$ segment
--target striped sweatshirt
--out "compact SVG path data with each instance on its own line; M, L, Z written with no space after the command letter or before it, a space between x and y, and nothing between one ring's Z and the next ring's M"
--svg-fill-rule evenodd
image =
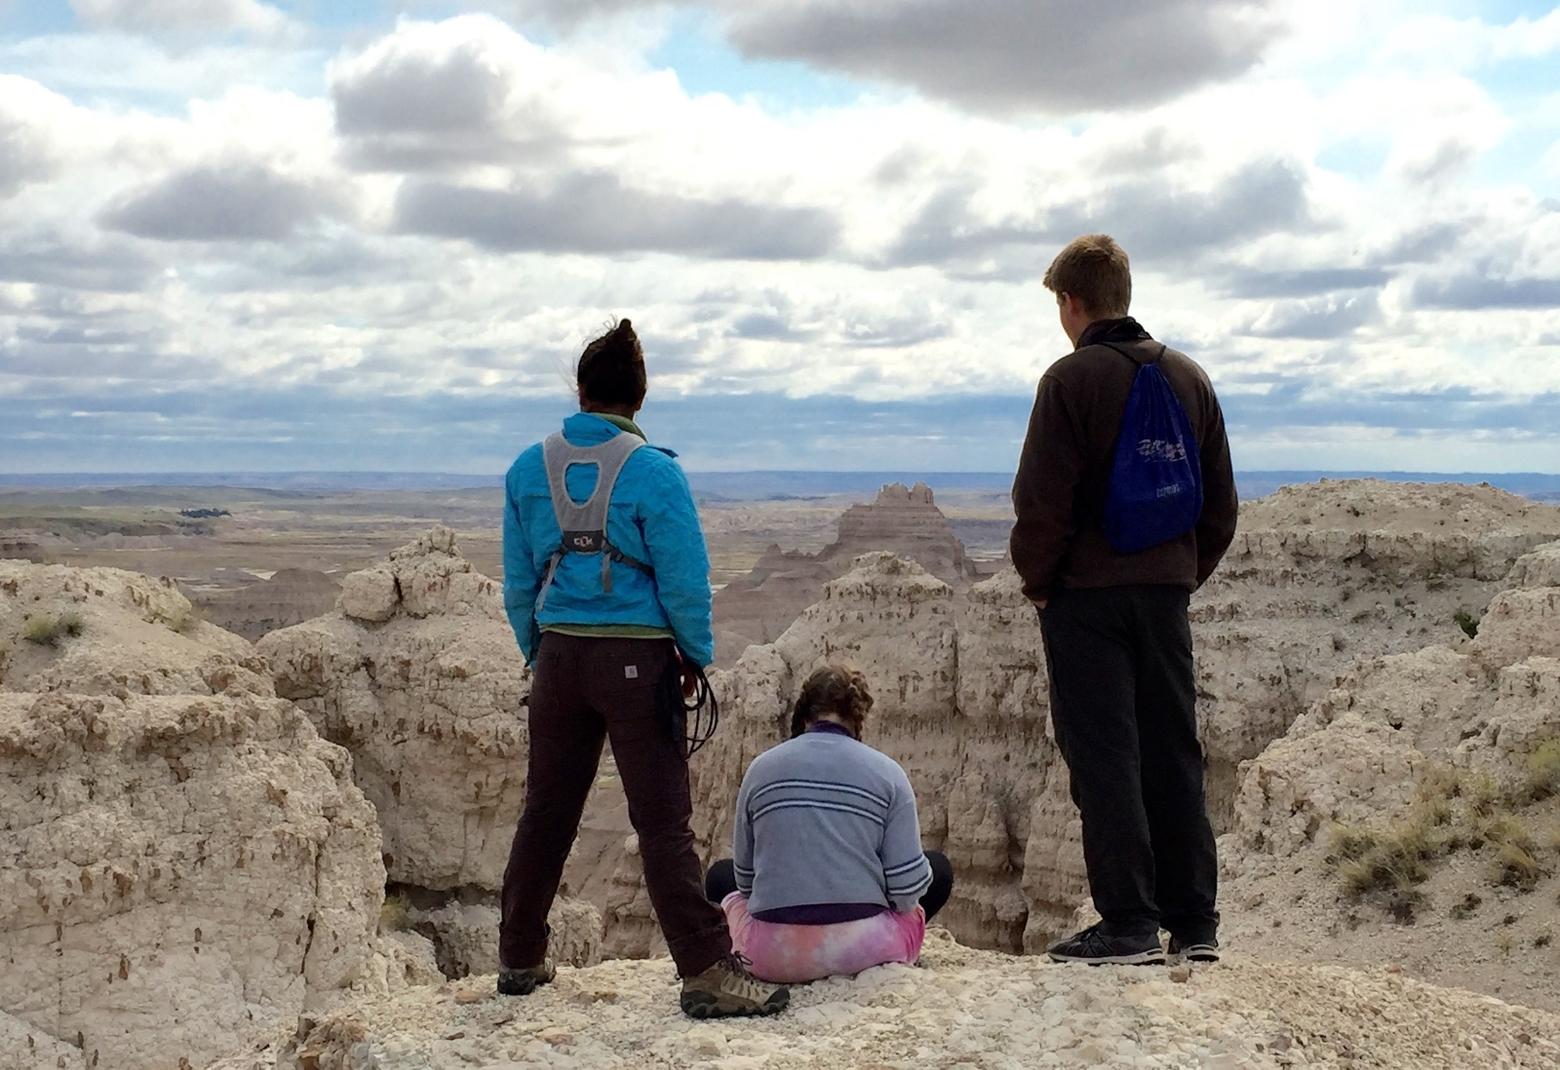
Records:
M737 800L733 853L738 890L748 897L748 909L753 914L790 907L831 904L877 904L903 913L913 909L932 881L932 873L922 848L914 793L904 770L894 760L845 734L831 731L812 731L773 748L756 758L745 774Z

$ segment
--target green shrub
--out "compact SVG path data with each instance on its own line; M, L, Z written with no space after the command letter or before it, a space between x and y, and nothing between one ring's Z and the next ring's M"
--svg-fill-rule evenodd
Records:
M1471 639L1477 637L1479 626L1479 620L1466 610L1459 610L1454 615L1453 620L1462 631Z
M411 903L404 895L391 895L386 897L381 907L379 925L382 932L396 932L409 930L411 923Z
M53 647L58 645L62 638L79 636L85 627L80 613L70 611L57 615L39 615L27 617L22 634L23 638L32 643Z

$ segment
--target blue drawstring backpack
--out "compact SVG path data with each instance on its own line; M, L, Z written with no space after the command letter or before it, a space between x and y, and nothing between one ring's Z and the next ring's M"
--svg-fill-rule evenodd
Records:
M1194 529L1201 514L1204 498L1198 443L1183 407L1157 363L1166 351L1164 345L1153 362L1140 363L1125 406L1104 507L1104 525L1108 542L1117 553L1133 554L1178 538ZM1118 347L1105 344L1128 359L1138 362Z

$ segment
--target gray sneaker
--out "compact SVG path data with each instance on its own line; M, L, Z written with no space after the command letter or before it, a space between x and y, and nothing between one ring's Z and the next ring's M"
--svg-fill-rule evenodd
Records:
M1165 961L1165 953L1157 934L1140 937L1125 937L1108 935L1098 923L1048 948L1048 955L1054 961L1064 963L1081 963L1091 965L1162 965Z
M684 978L680 1000L681 1010L690 1017L701 1019L741 1016L765 1016L779 1013L788 1006L789 988L760 981L751 974L749 960L737 953L732 953L696 976Z
M553 982L556 975L556 969L551 959L544 959L543 963L532 967L513 969L500 969L497 980L497 990L501 995L518 996L530 995L537 987Z

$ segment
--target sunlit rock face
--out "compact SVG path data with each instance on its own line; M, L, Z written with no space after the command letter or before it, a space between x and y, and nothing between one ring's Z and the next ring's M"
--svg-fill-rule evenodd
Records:
M349 753L321 739L302 710L274 694L264 663L243 639L197 620L172 584L113 569L82 570L5 562L0 564L0 848L0 1032L7 1057L41 1059L14 1065L150 1067L197 1065L294 1024L301 1012L328 1009L348 993L386 992L433 974L416 941L376 936L385 880L375 813L353 781Z
M357 782L376 807L384 834L385 862L392 882L437 890L498 889L524 795L527 734L524 709L530 682L503 611L499 584L481 575L460 555L450 530L441 528L392 553L384 563L346 577L337 612L266 636L258 645L274 673L278 692L308 712L322 735L353 752Z

